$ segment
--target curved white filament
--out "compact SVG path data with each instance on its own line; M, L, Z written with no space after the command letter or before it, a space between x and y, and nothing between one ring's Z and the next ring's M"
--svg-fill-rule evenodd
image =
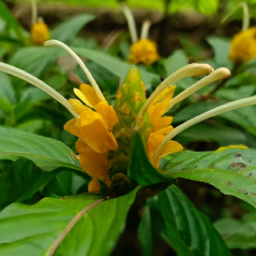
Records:
M17 77L39 88L44 91L63 105L63 106L67 108L71 114L72 114L76 117L78 117L78 115L74 109L68 101L60 94L51 87L42 81L28 73L22 70L7 64L0 62L0 71L2 71L6 73Z
M176 104L180 102L194 93L205 86L215 81L223 79L229 77L231 73L230 72L227 68L219 68L207 76L203 78L185 90L171 100L168 105L166 109L166 111L173 107Z
M247 98L234 101L223 105L211 110L206 112L191 119L180 125L171 131L160 144L155 154L154 159L155 161L161 153L162 151L170 140L183 131L192 126L207 119L225 112L240 108L249 106L254 105L256 105L256 96L252 96Z
M83 70L90 82L92 86L95 90L98 97L101 101L105 101L105 98L102 93L98 85L94 79L90 72L87 68L83 62L73 50L71 49L65 44L57 40L49 40L44 43L44 46L48 47L49 46L58 46L66 51L73 57Z
M132 42L135 43L138 41L137 31L136 29L136 25L133 14L132 13L128 7L123 3L120 4L120 5L125 16L127 21L131 36Z
M242 2L241 5L243 9L243 20L242 29L243 31L247 31L250 25L250 18L249 13L248 6L246 2Z
M149 29L151 25L151 21L147 20L145 20L142 25L141 36L140 38L143 39L148 39L149 35Z
M156 89L148 99L143 106L139 112L136 118L137 119L135 125L135 130L138 130L140 121L144 119L143 118L146 112L149 107L160 94L169 86L181 79L186 77L193 76L197 76L206 75L210 74L213 70L213 69L210 65L206 64L198 64L194 63L185 66L181 68L172 74L163 81Z
M32 14L31 21L32 25L36 23L37 21L37 11L36 0L31 0L31 16Z

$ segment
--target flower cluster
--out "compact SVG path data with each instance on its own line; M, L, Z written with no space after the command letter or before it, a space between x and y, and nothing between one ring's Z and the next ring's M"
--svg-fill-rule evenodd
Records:
M153 41L149 40L148 37L149 29L151 24L149 20L144 21L142 28L140 39L138 39L138 38L135 21L131 11L130 10L126 5L122 4L121 6L124 14L127 20L131 36L132 41L132 45L130 47L129 59L129 63L134 64L142 64L150 66L151 65L156 62L159 58L159 54L157 48L157 44Z
M64 126L67 131L78 137L76 144L76 150L78 154L74 156L80 161L82 169L92 177L88 187L89 192L100 192L100 182L104 183L111 191L115 193L116 180L129 185L128 169L131 162L131 143L135 133L139 134L150 162L154 168L161 172L159 165L162 158L166 155L182 151L183 147L178 142L171 140L178 134L191 126L211 117L227 111L256 104L256 96L251 97L231 102L201 114L174 128L171 125L173 118L165 114L176 104L188 97L203 87L211 83L230 76L230 71L225 68L220 68L214 71L208 64L198 64L194 63L183 67L166 78L147 99L145 91L145 86L141 78L139 70L134 66L130 69L121 87L118 87L114 107L108 103L91 74L80 58L66 45L56 40L47 41L44 46L59 46L68 52L78 63L84 71L92 85L81 84L79 89L74 89L76 98L68 100L52 88L37 78L19 69L4 63L0 63L0 70L18 77L42 89L66 107L74 117ZM203 78L173 98L175 87L174 83L183 78L192 76L204 76ZM120 194L125 192L121 190Z

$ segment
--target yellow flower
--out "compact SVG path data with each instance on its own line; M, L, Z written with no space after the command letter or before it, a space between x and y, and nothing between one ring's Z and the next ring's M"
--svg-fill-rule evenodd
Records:
M90 191L90 193L96 193L100 192L100 184L97 178L94 178L89 182L88 187L88 191Z
M248 147L244 145L228 145L230 146L222 147L218 148L216 151L216 152L220 152L225 150L228 149L232 148L241 149L248 149Z
M39 20L39 21L33 24L31 28L31 42L36 45L42 45L50 38L49 34L49 30L47 25L42 21L44 20Z
M139 64L141 63L145 65L151 65L159 59L159 56L156 43L150 40L146 39L141 39L135 43L133 43L130 47L129 62L132 64Z
M256 27L252 27L245 31L242 31L235 35L232 40L231 43L229 55L229 59L235 63L240 64L246 62L255 58L256 56Z

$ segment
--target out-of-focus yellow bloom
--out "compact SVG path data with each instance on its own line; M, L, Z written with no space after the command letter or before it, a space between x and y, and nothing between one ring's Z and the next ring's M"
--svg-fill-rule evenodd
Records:
M129 62L132 64L142 64L150 66L151 65L159 59L159 56L156 43L150 40L146 39L141 39L134 43L130 46Z
M229 55L229 59L233 62L239 64L249 61L256 57L256 27L252 27L245 31L242 31L235 35L232 40L231 43Z
M220 152L225 150L228 149L232 148L241 149L248 149L248 147L244 145L228 145L230 146L222 147L218 148L216 151L216 152Z
M42 21L44 20L39 20L39 21L33 24L31 28L31 42L36 45L42 45L50 38L48 26Z

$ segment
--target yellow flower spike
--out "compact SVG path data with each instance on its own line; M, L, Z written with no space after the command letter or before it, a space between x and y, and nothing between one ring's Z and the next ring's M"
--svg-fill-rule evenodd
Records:
M241 149L248 149L248 147L244 145L228 145L230 146L221 147L216 150L216 152L220 152L225 150L228 149L232 148Z
M241 64L250 60L254 59L256 56L256 27L251 27L246 31L242 31L235 35L232 40L231 42L229 54L229 59L233 62L239 64Z
M100 191L100 185L98 179L94 178L89 182L88 187L88 192L91 193L99 193Z
M159 54L158 52L156 43L150 40L146 39L140 39L140 40L134 43L130 46L129 61L129 63L134 64L143 64L149 66L151 65L159 59Z
M48 26L46 25L42 19L38 19L38 21L32 25L31 30L31 42L36 45L42 45L50 38Z

